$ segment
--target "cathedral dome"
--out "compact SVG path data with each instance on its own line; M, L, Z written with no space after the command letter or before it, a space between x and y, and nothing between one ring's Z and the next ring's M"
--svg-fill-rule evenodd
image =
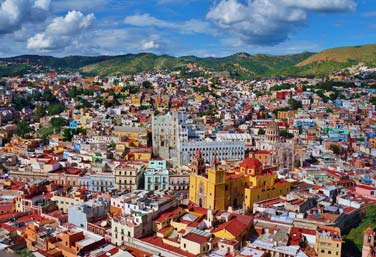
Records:
M270 132L269 134L277 134L278 136L279 132L279 128L278 125L275 121L271 121L271 123L270 121L266 129L266 132ZM265 133L267 134L269 133Z
M244 168L246 170L250 169L253 170L258 170L262 168L262 164L258 159L254 158L246 158L241 162L240 167Z

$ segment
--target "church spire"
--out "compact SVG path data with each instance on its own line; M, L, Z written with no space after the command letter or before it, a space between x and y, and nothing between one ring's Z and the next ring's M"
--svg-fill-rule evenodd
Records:
M215 171L218 165L218 163L216 153L213 153L213 158L211 162L211 166Z

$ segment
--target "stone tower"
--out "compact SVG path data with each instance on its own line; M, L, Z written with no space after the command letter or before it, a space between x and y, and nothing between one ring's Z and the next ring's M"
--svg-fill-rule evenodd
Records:
M192 157L191 168L192 173L196 174L197 175L201 175L205 173L206 169L203 157L201 151L197 150L195 153L193 159Z
M375 254L374 245L374 241L375 233L371 227L369 227L365 230L364 235L364 237L362 251L362 257L372 257L376 256Z
M269 143L278 143L280 138L279 133L279 128L276 122L275 121L271 121L268 125L266 129L265 134L266 142Z

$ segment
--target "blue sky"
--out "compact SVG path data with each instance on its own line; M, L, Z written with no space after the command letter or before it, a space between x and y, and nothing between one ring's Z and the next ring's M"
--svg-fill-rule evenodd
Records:
M332 47L376 43L376 0L371 0L0 0L0 56L12 56L22 54L38 54L59 56L74 55L109 55L144 52L149 52L179 56L185 55L208 56L224 56L239 52L278 54L287 54L305 51L318 51Z

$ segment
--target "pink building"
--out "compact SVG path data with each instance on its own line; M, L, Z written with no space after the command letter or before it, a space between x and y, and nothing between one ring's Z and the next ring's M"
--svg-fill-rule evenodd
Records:
M356 194L360 195L364 197L372 199L376 199L376 187L374 187L366 185L357 185L355 188L355 190Z

